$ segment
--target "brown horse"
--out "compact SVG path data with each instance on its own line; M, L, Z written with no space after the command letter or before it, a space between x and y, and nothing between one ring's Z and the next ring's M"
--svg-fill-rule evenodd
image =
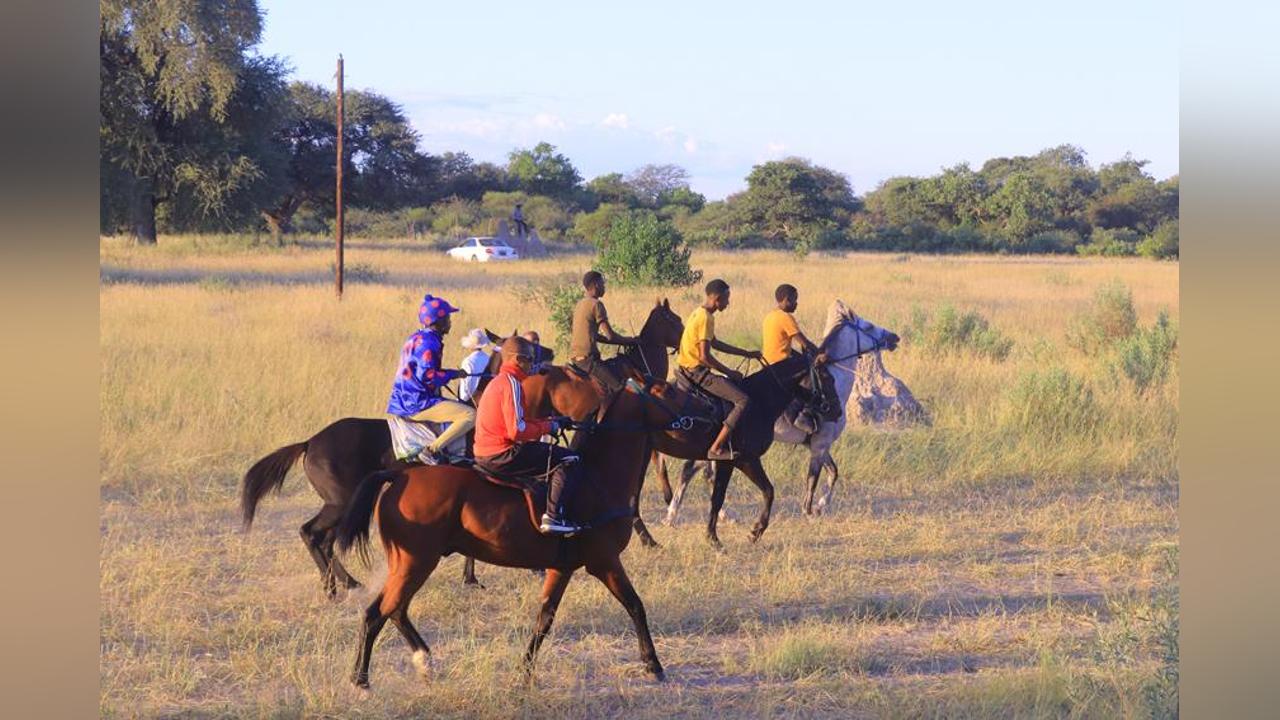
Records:
M319 570L325 592L331 599L336 597L338 585L346 589L360 586L333 553L334 530L361 480L374 471L385 469L390 470L410 466L395 459L388 422L381 418L343 418L332 423L305 441L282 447L262 458L248 470L243 480L240 498L244 527L247 531L252 525L258 503L272 490L279 492L288 473L301 457L306 477L324 503L318 514L301 526L300 532L302 539ZM477 401L492 374L497 370L497 352L486 375L482 377L475 395ZM468 559L464 566L464 583L479 586L474 574L474 560ZM552 349L536 346L539 360L549 362L555 357ZM490 338L499 341L503 339L486 330Z
M428 672L429 649L406 614L412 598L444 556L457 552L494 565L546 570L542 594L542 606L524 658L527 675L531 680L534 659L550 628L563 594L576 569L582 568L602 582L627 611L633 622L646 668L657 679L663 678L642 602L628 578L620 558L632 535L631 520L646 470L651 433L669 424L667 413L641 393L620 392L595 415L599 422L579 449L583 464L583 481L574 498L574 516L589 527L571 538L549 537L537 532L533 512L522 492L489 482L472 469L453 467L415 467L404 470L378 472L363 480L337 530L337 544L343 551L353 548L367 558L370 524L375 509L389 574L382 590L364 612L352 681L358 686L367 687L371 650L386 620L391 620L410 646L414 663L424 677ZM594 384L552 367L546 374L532 376L522 382L528 414L541 417L555 412L577 418L598 405L600 397Z

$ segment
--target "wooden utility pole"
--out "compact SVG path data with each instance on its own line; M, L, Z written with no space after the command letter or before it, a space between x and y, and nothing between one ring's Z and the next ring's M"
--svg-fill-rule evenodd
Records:
M337 298L341 299L343 291L343 265L344 219L343 194L344 138L343 58L340 53L337 62L337 88L336 97L337 109L336 152L337 156L336 167L336 241L335 286Z

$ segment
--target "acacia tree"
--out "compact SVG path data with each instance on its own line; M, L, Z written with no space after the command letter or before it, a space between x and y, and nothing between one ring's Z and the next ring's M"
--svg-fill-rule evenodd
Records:
M256 0L100 0L100 155L111 184L102 186L104 193L125 196L104 198L104 207L127 206L128 228L140 243L156 242L156 208L182 197L206 217L220 217L234 197L258 183L270 184L271 159L260 156L268 148L240 131L265 123L277 107L268 101L272 85L280 82L284 70L278 61L249 54L261 37L262 19ZM264 102L254 102L244 94L247 79L258 86L247 93ZM244 102L234 102L239 91Z
M435 198L432 193L439 186L440 162L417 149L418 137L398 105L381 95L367 91L351 91L345 94L344 175L351 179L347 199L352 206L373 209L389 209L416 202L424 204ZM336 164L336 125L334 93L316 84L295 82L289 88L289 114L276 133L276 140L288 157L287 180L281 185L282 191L260 211L273 234L289 231L292 217L304 204L329 212L333 210Z

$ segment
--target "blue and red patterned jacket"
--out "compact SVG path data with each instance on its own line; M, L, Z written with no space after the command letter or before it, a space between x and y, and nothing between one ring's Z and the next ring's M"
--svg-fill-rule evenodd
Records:
M443 351L442 337L433 329L425 328L410 335L403 347L387 410L389 414L405 417L415 415L441 401L440 391L445 384L462 375L460 371L441 367Z

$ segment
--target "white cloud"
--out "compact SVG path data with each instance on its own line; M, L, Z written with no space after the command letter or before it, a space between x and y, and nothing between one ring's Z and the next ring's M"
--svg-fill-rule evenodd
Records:
M626 113L609 113L603 120L601 124L606 127L621 129L628 129L629 125L629 119Z
M543 112L536 114L533 118L533 123L535 127L542 129L564 130L566 126L565 122L557 115Z
M698 144L695 138L691 136L686 136L683 145L686 152L692 154L697 152L698 148Z

